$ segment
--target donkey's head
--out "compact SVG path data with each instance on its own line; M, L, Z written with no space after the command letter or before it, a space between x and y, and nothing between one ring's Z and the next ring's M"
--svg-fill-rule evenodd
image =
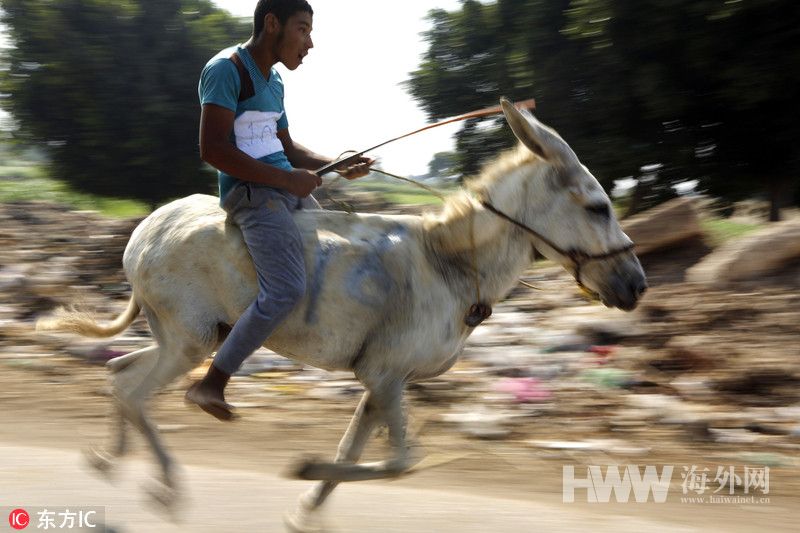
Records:
M579 284L593 292L608 306L628 310L633 310L647 287L645 276L639 261L632 249L632 243L620 227L608 196L596 179L579 160L571 148L557 133L540 122L529 113L518 110L504 98L501 103L507 121L518 139L536 156L525 165L527 171L522 173L518 191L520 203L513 214L518 222L527 227L534 245L548 258L561 264L574 275Z

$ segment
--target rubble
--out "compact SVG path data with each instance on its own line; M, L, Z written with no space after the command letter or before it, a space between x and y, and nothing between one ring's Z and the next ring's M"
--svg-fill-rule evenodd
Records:
M699 263L688 270L687 281L697 283L723 284L733 281L749 279L769 273L793 261L800 259L800 219L791 219L772 224L738 239L731 240L707 256Z
M636 244L635 250L637 254L641 255L664 249L703 234L695 205L695 200L689 197L679 197L633 217L624 220L622 226L624 231ZM664 230L669 227L669 231Z
M800 291L800 275L725 288L675 282L676 275L653 284L636 313L626 314L586 302L576 294L573 280L559 268L537 265L524 276L544 291L518 287L471 336L459 362L443 376L409 385L408 399L417 406L440 414L431 420L470 438L497 439L543 450L601 452L623 456L653 454L668 446L716 445L740 459L742 446L760 455L752 457L775 464L790 464L784 455L800 443ZM130 292L121 269L121 254L135 221L114 221L45 204L0 204L0 364L43 374L48 381L80 383L83 369L152 343L145 319L141 317L121 336L100 341L32 332L35 318L55 307L77 301L101 317L113 316L124 307ZM307 367L263 349L253 355L230 382L235 405L251 414L285 405L315 413L334 408L351 410L363 388L348 371L331 373ZM188 374L187 380L200 379L211 359ZM274 402L275 397L296 399L306 403ZM182 432L187 426L176 425L165 429ZM660 268L670 269L666 255ZM186 380L172 386L185 388Z

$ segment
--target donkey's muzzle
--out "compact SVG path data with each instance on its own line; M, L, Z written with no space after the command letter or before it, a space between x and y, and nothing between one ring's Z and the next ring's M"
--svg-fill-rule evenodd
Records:
M646 278L641 270L630 272L623 276L616 276L611 285L611 291L606 295L602 295L603 302L610 307L615 307L625 311L631 311L636 308L640 300L647 290L648 286Z

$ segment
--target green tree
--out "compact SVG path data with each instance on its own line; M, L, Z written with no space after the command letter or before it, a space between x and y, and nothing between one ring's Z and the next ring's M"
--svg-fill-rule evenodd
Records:
M202 66L219 49L247 36L250 26L213 7L209 0L0 0L4 24L8 27L13 45L4 58L9 68L0 73L0 92L9 95L1 101L21 126L15 134L26 141L46 146L51 163L51 175L79 189L98 194L142 199L154 206L165 200L193 192L212 190L213 173L202 169L197 146L199 115L196 86Z
M604 139L605 150L594 150L597 141L586 128L601 120L597 111L591 108L586 80L592 70L585 53L588 44L570 38L560 30L566 25L569 0L501 0L496 3L483 5L473 0L466 0L460 10L452 12L436 10L430 12L431 29L424 35L429 47L418 69L411 73L407 86L411 94L433 120L497 104L500 96L521 100L535 97L537 101L537 116L557 129L591 165L605 185L612 186L611 176L631 174L639 165L632 163L624 166L623 173L605 172L620 159L609 155L613 138ZM486 160L516 141L500 118L467 121L456 136L457 170L466 175L474 174Z
M730 200L767 192L773 201L772 217L777 219L778 207L789 200L800 182L797 151L792 144L800 129L799 110L791 89L798 86L800 55L800 4L787 0L756 0L736 2L701 0L504 0L485 5L469 0L456 12L433 11L430 16L433 26L426 36L430 46L418 70L412 73L408 84L412 94L434 120L492 104L502 94L514 99L537 98L537 116L556 127L608 189L616 177L638 176L642 168L659 165L656 181L646 183L648 191L640 191L642 208L672 193L672 184L696 178L701 189ZM506 130L466 122L456 140L460 170L472 173L498 147L513 143Z
M771 219L778 220L778 208L790 201L800 182L797 150L792 146L800 131L800 114L791 89L800 81L796 65L800 63L800 5L790 0L757 0L734 2L683 0L574 0L571 5L568 33L580 41L591 43L590 56L607 76L593 79L597 106L622 112L609 115L604 130L625 131L630 139L639 139L656 162L663 164L662 179L671 183L692 178L700 179L700 189L733 201L755 194L767 194L771 201Z
M428 175L431 176L447 177L456 175L458 173L456 169L457 161L456 153L452 152L437 152L433 157L429 163L429 170Z

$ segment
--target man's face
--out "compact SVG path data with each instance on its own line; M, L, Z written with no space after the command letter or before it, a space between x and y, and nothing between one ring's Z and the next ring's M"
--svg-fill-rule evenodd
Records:
M304 11L300 11L291 16L283 26L279 32L277 47L278 51L277 55L280 62L290 70L294 70L302 64L303 59L308 53L309 49L313 48L313 42L311 38L312 26L312 15Z

